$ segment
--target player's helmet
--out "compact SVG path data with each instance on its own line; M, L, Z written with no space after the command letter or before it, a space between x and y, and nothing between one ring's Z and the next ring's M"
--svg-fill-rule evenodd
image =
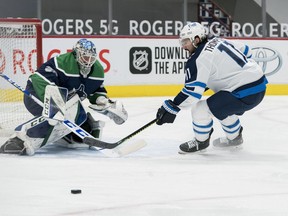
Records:
M80 68L80 72L85 78L90 72L91 68L96 61L97 54L95 45L94 44L94 43L86 39L80 39L73 48L73 51L75 55L76 60L79 64Z
M197 22L188 22L183 28L180 33L180 38L179 38L181 46L185 45L185 43L183 43L187 40L185 39L189 39L192 43L197 35L201 40L201 41L206 38L206 36L204 26Z

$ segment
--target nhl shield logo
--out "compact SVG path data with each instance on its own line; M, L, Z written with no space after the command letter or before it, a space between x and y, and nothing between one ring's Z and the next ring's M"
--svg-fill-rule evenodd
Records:
M151 72L151 59L152 59L151 55L152 53L150 48L146 47L134 47L130 49L130 69L131 73L136 74L147 74Z
M148 63L148 54L145 49L145 51L135 51L133 54L133 64L134 68L141 71L145 69L146 67L147 69Z

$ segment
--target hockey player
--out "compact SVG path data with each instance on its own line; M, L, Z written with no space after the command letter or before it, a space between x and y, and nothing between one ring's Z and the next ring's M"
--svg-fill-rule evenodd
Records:
M267 81L259 65L253 60L248 58L246 55L250 56L247 46L241 43L228 40L222 39L216 37L208 41L206 36L204 27L199 23L195 22L190 22L180 31L180 43L183 49L189 51L190 55L186 64L185 69L186 74L184 87L173 100L166 100L157 112L157 124L161 125L165 123L173 123L179 110L188 105L192 105L192 111L193 127L195 138L180 145L180 149L179 153L187 153L200 151L208 147L210 142L210 137L213 131L213 117L217 118L221 124L226 136L214 140L213 145L217 147L224 147L237 146L243 143L242 132L243 128L239 120L238 116L258 105L262 100L265 94ZM205 100L200 100L206 88L213 90L214 94Z
M72 51L52 58L42 65L34 74L30 76L27 82L26 90L43 102L47 89L54 89L59 87L59 91L60 99L65 98L65 94L61 95L61 90L66 90L66 94L67 102L64 110L66 118L79 125L85 130L96 138L101 138L101 134L104 123L103 121L96 121L91 114L86 112L82 105L81 101L87 98L91 104L89 108L106 115L113 120L117 124L122 124L127 120L128 115L121 102L117 101L113 101L108 98L106 89L103 84L104 80L104 70L97 58L96 48L93 42L86 39L82 39L77 42ZM82 141L74 134L56 119L45 119L42 115L43 107L36 103L29 97L24 95L24 103L28 111L36 117L17 127L13 136L1 146L0 153L25 154L32 155L41 147L48 143L52 143L64 137L72 143L76 140L78 142ZM52 100L54 96L56 93L52 93ZM54 98L54 102L57 102L57 98Z

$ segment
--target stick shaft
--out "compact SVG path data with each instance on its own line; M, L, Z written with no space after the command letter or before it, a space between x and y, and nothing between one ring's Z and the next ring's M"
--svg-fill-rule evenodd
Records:
M83 140L83 142L89 145L97 146L97 147L105 149L111 149L115 148L120 145L127 140L131 138L142 131L147 128L153 124L157 121L157 119L153 119L153 120L143 126L127 136L118 141L119 142L111 143L107 142L95 139L96 138L86 137Z
M24 94L28 96L32 99L39 105L43 107L43 102L38 99L38 98L33 95L28 91L23 88L14 81L4 74L0 74L0 76L6 80L15 87L19 90L23 92Z
M117 142L118 145L131 138L139 133L153 124L157 121L157 119L153 119L153 120L143 126L129 135L125 137Z

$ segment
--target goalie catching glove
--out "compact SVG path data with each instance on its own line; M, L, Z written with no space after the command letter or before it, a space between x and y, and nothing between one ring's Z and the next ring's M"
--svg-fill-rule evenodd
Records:
M128 114L123 105L120 101L114 101L105 97L106 96L99 96L96 100L96 104L92 104L88 107L98 112L107 116L115 122L115 123L119 125L124 123L128 118Z

